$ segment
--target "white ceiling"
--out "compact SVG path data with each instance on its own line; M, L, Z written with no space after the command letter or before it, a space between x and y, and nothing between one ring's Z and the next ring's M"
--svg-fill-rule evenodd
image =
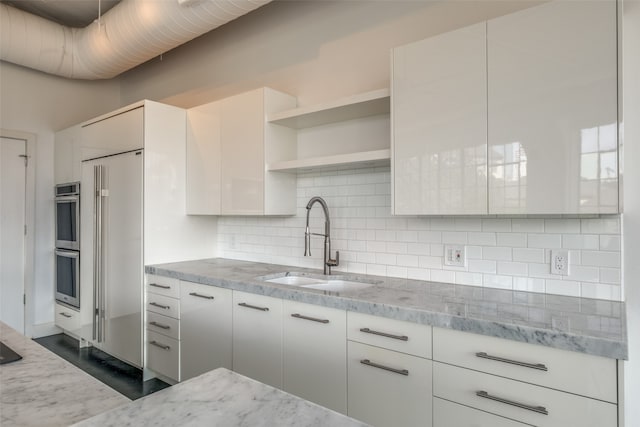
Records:
M84 28L92 22L98 17L99 11L103 14L121 1L119 0L0 0L1 2L30 13L69 27Z

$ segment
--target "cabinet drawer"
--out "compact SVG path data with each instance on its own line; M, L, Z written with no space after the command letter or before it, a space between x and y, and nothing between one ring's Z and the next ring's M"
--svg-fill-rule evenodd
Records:
M400 426L409 427L413 426L430 427L432 418L431 403L431 379L432 361L421 358L355 342L348 341L348 415L378 427L385 426Z
M438 397L525 423L540 426L564 427L569 426L594 427L617 427L617 405L551 389L441 363L433 362L433 394Z
M438 398L433 398L433 427L527 427L528 425L502 417L485 412Z
M431 358L431 328L430 326L354 312L348 312L347 323L347 335L349 340L355 341L414 355L427 358Z
M616 360L530 344L447 329L433 328L434 360L552 388L616 403L617 399Z
M179 300L174 298L166 297L166 296L149 293L147 295L147 310L153 312L178 319L180 318L180 313Z
M146 277L146 288L147 292L157 294L168 296L174 298L179 298L180 294L179 280L178 279L148 274Z
M55 324L59 327L66 331L77 331L80 326L80 313L77 311L60 304L55 303Z
M162 315L149 311L147 311L147 329L154 332L159 333L168 337L179 340L180 338L180 329L179 320L174 318Z
M152 370L158 373L166 376L179 382L179 342L172 338L147 330L147 340L146 344L147 354L147 367Z

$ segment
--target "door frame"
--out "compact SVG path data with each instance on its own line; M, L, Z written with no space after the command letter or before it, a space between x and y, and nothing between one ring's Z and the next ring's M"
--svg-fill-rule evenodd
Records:
M33 323L34 321L33 305L35 273L35 196L35 155L37 138L35 134L19 131L0 128L0 137L8 139L12 139L25 141L27 160L25 190L25 224L27 227L27 233L25 237L24 270L24 292L26 300L24 307L24 319L25 335L29 337L33 335L34 327Z

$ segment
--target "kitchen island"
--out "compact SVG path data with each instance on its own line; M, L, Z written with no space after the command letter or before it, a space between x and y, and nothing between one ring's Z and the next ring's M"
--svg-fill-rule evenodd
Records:
M18 426L66 426L112 409L130 401L130 400L55 354L1 322L0 323L0 340L21 356L22 360L0 365L0 423L3 427Z
M82 427L97 426L104 427L130 425L139 426L155 425L162 426L200 426L204 425L223 426L277 426L281 427L296 426L312 427L316 426L349 427L366 426L366 424L225 369L219 368L163 390L77 424Z

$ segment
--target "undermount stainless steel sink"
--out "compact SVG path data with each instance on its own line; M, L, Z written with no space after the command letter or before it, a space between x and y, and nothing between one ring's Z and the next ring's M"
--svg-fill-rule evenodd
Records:
M346 280L341 278L320 278L301 275L297 275L294 273L283 273L280 277L270 278L259 278L266 282L311 289L339 292L361 289L374 286L374 283L369 283L350 280Z

